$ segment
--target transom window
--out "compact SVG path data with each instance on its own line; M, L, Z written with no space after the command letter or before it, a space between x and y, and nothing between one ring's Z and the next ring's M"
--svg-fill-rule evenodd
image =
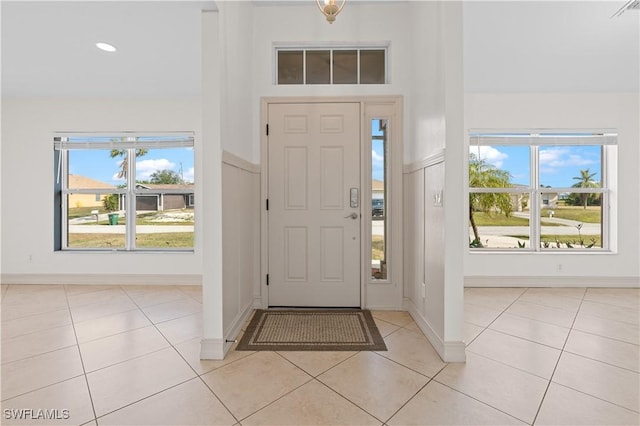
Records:
M166 134L138 134L126 133L103 135L67 134L54 136L54 152L56 171L54 190L56 224L55 239L55 250L194 250L194 164L193 137L192 133Z
M343 47L330 49L324 48L276 48L276 81L278 85L344 84L386 84L387 80L386 63L386 48L364 48Z
M615 160L616 133L570 133L542 132L538 133L470 133L468 194L469 198L469 243L472 250L499 250L554 251L589 251L608 250L608 222L609 190L608 168Z

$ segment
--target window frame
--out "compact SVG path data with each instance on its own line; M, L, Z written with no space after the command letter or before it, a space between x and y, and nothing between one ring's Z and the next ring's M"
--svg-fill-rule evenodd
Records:
M613 253L611 245L611 201L612 181L611 168L616 156L612 151L617 145L617 131L609 129L587 130L535 130L504 131L470 130L468 133L465 163L466 167L465 191L467 203L471 193L486 193L529 194L530 213L529 218L529 248L509 248L469 247L469 253L488 253L492 252L511 253L576 253ZM541 238L542 219L541 215L543 195L550 193L600 194L601 198L601 247L593 248L580 247L572 248L543 248ZM551 146L599 146L601 151L600 170L601 178L599 187L589 188L565 187L540 187L540 149ZM477 146L529 146L529 186L517 186L500 188L482 187L469 187L469 163L471 148ZM467 216L467 237L469 241L474 240Z
M366 86L373 85L386 85L390 83L389 74L389 44L365 44L361 45L353 44L320 45L310 44L304 44L296 45L275 43L273 50L274 57L273 62L274 66L273 71L273 84L277 86L309 86L328 85L335 86L362 85ZM384 52L384 83L361 83L361 67L360 52L370 50L380 50ZM297 83L279 84L279 51L302 51L302 83L296 84ZM315 84L317 83L307 83L307 66L306 55L308 51L328 51L330 60L330 76L329 83ZM335 51L356 51L357 60L356 83L334 83L334 75L333 68Z
M119 202L126 212L136 212L137 196L153 195L159 198L165 194L195 194L197 184L193 182L193 189L167 189L157 188L151 189L139 188L136 182L136 161L128 161L124 188L117 187L109 188L69 188L69 150L106 150L117 149L127 151L127 158L136 158L137 149L188 148L194 149L194 163L195 165L194 133L189 131L183 132L159 132L145 133L141 132L75 133L54 133L54 157L55 161L54 198L55 210L54 215L55 225L54 251L94 252L114 251L121 252L195 252L195 216L194 220L194 246L184 248L176 247L169 248L157 247L136 247L136 214L127 214L125 224L125 244L123 248L77 247L69 247L68 235L69 231L69 194L94 194L98 197L104 195L119 194ZM113 141L119 137L121 141Z

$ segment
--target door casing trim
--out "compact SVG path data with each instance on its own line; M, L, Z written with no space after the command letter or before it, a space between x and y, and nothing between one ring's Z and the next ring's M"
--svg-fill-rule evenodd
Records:
M265 203L268 196L268 139L266 129L270 104L316 103L360 103L360 119L361 129L360 136L362 200L367 200L372 189L366 187L371 178L370 163L365 154L371 150L367 145L366 136L371 132L365 128L373 111L381 108L390 111L389 118L400 124L395 126L389 142L389 167L391 187L389 192L393 195L390 208L394 215L390 218L391 228L388 250L393 263L390 269L390 279L383 283L370 282L370 255L369 251L371 222L365 216L361 222L361 278L360 282L361 296L360 300L361 308L374 309L403 310L403 266L402 262L403 236L402 222L403 214L403 139L402 96L396 95L382 96L309 97L261 97L260 116L260 151L261 165L260 194L261 198L260 295L254 299L254 308L265 308L269 307L267 279L269 261L268 216Z

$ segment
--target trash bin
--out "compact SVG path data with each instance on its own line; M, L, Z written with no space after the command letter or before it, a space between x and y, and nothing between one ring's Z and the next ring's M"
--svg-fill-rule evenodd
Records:
M119 214L117 213L111 213L109 214L108 215L109 225L116 225L118 224Z

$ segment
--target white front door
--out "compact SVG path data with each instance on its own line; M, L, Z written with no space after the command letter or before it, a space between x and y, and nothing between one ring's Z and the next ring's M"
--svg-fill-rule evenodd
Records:
M361 216L360 157L360 103L301 103L297 104L270 104L268 108L268 242L269 306L346 307L360 307L360 220Z

